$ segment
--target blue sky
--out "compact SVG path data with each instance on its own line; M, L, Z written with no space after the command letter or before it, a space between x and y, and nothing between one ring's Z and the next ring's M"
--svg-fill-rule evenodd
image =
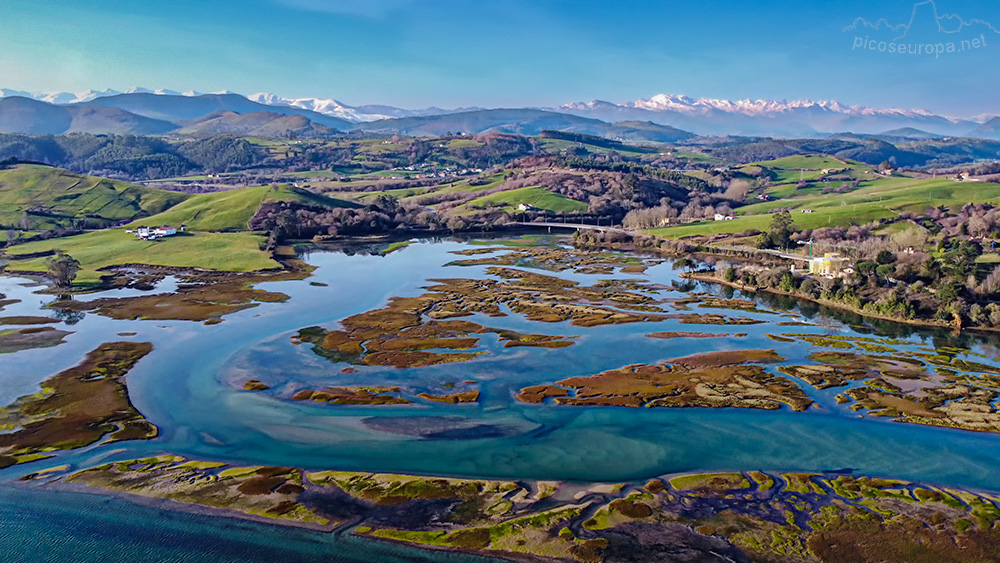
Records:
M983 35L985 46L937 56L879 53L876 44L893 40L893 33L861 27L844 32L858 18L907 23L914 1L787 1L510 0L200 0L148 1L0 0L0 87L27 90L125 89L132 86L207 91L228 89L247 94L264 90L287 96L334 97L348 104L383 103L405 107L510 106L549 105L596 99L623 102L663 93L722 98L835 99L848 104L918 108L964 116L1000 111L1000 77L994 67L1000 56L1000 35L973 20L992 23L1000 30L1000 2L937 0L938 14L957 14L970 25L959 33L911 34L910 42L930 43L967 40ZM860 41L876 50L857 49Z

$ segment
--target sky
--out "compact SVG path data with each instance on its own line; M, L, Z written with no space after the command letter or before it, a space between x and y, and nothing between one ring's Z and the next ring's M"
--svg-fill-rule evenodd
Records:
M936 0L937 18L932 4L918 6L916 22L901 39L898 24L909 24L915 0L890 1L618 0L175 0L168 2L121 0L0 0L0 88L35 91L123 90L133 86L201 91L272 92L282 96L334 98L348 104L387 104L402 107L503 107L548 106L598 99L621 103L662 93L728 99L832 99L850 105L925 109L946 115L967 117L1000 111L1000 72L1000 3L994 1Z

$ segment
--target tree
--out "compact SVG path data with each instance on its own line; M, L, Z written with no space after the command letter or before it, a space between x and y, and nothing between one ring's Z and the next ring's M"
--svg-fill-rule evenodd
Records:
M912 227L908 229L891 235L891 241L897 250L906 250L910 248L918 250L922 250L927 247L928 235L927 231L919 227Z
M755 245L757 249L770 249L774 246L772 237L770 233L765 233L763 232L757 237Z
M876 267L875 272L878 277L884 279L892 278L895 273L895 266L888 264L883 264Z
M987 295L993 294L1000 290L1000 266L996 266L987 276L977 290L980 294Z
M811 278L806 278L808 279L803 280L799 287L799 291L804 294L810 296L815 296L817 287L817 284L815 280Z
M786 292L792 292L796 289L794 276L789 272L785 272L781 279L779 283L779 289Z
M275 219L278 239L284 239L290 237L294 231L298 228L298 223L295 212L291 209L286 208L281 210L276 216Z
M742 201L749 193L752 187L749 181L737 178L731 181L723 196L727 199L735 201Z
M48 273L58 288L67 288L71 287L72 283L81 267L80 263L69 255L57 250L55 255L48 259L47 263Z
M861 276L868 276L875 272L877 266L874 262L866 261L862 261L855 264L855 271Z
M789 229L792 223L792 219L789 210L785 210L772 215L770 230L773 233Z
M892 264L896 262L897 258L893 253L887 250L883 250L879 252L876 258L876 262L881 265L885 265Z
M953 280L946 280L940 284L937 293L939 301L943 304L949 304L957 300L961 292L961 286Z
M984 309L978 304L973 304L969 307L968 314L970 320L973 325L982 325L986 324L987 316Z
M695 264L693 260L686 258L682 258L675 261L672 266L672 269L676 270L679 269L690 270L694 268Z
M787 248L790 243L790 238L793 231L792 219L789 211L786 210L772 215L770 227L770 241L773 246L780 248Z

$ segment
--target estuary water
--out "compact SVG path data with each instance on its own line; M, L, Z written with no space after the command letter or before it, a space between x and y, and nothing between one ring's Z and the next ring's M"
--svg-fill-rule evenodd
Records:
M763 302L761 308L790 310L784 314L701 309L695 311L765 319L767 324L744 326L682 325L676 320L590 328L531 322L514 313L502 318L469 317L484 326L530 333L577 336L576 345L561 349L504 348L493 333L482 336L480 356L469 362L405 369L361 366L353 374L290 339L301 328L313 326L335 329L342 318L383 306L391 296L420 296L433 278L482 278L487 267L446 265L459 257L453 251L479 247L468 240L418 241L389 255L314 250L303 258L317 268L310 279L260 284L258 288L289 294L287 303L262 304L229 316L219 325L174 321L116 321L90 314L61 329L74 331L60 347L0 355L0 403L37 391L40 381L75 364L100 343L118 340L153 342L155 349L127 377L132 404L162 431L156 440L86 448L0 472L0 541L5 553L23 554L23 561L68 560L61 553L89 553L79 561L133 561L319 560L336 561L472 561L477 559L371 543L344 535L301 531L147 507L99 496L41 490L9 484L25 473L65 464L75 469L166 452L205 461L487 478L543 479L597 482L636 480L677 472L741 470L807 471L838 470L994 491L1000 490L1000 435L903 424L859 415L834 400L841 389L818 390L798 381L819 406L804 413L747 409L591 408L520 403L513 397L522 387L713 350L774 349L792 364L823 348L803 342L777 342L766 335L788 333L869 337L881 328L861 325L858 320L805 305ZM397 406L338 406L288 400L297 390L350 385L396 385L412 396L424 391L443 395L454 385L481 391L479 404L456 405L423 401ZM889 325L902 350L919 351L959 343L971 349L970 360L992 364L996 355L993 342ZM20 300L0 315L50 315L42 307L46 301L26 279L0 278L0 293ZM607 278L632 279L670 286L684 283L668 261L639 274L588 274L539 272L590 285ZM653 339L645 335L661 331L747 333L744 337ZM242 383L253 377L272 387L254 394L241 389ZM698 284L695 290L730 295L721 287ZM797 320L813 326L775 326L775 322ZM684 291L662 291L661 298L684 297Z

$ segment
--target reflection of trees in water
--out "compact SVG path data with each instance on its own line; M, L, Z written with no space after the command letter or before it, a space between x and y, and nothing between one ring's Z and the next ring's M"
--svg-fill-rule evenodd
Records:
M687 281L679 281L675 280L671 282L671 287L678 291L685 292L693 292L696 286L695 282Z
M56 310L55 317L67 325L74 325L78 323L86 316L86 312L78 311Z
M297 245L296 250L300 259L306 259L314 252L331 252L342 253L348 256L382 256L385 249L394 242L413 240L430 243L452 242L467 243L474 241L488 242L493 240L502 241L510 240L519 233L528 235L554 244L568 243L570 239L569 235L557 234L552 235L540 233L536 230L523 230L512 229L499 232L454 233L445 235L437 234L432 235L422 234L407 235L396 237L389 237L376 241L368 242L361 240L330 241ZM663 257L648 253L632 253L657 258ZM511 250L517 249L512 246Z
M80 322L86 315L86 313L82 311L74 311L58 308L53 308L53 316L67 325L74 325ZM53 301L46 305L50 305L59 301L68 301L73 299L73 295L60 295Z
M747 294L769 308L794 311L810 320L821 319L833 319L848 326L854 331L875 336L901 339L915 337L930 341L934 348L953 347L970 349L976 346L982 346L987 355L1000 356L1000 334L964 331L958 333L944 329L905 324L886 320L867 318L861 315L848 311L826 307L811 301L798 299L792 297L761 292Z
M722 286L722 296L727 299L731 299L735 297L736 293L736 289L729 286Z

